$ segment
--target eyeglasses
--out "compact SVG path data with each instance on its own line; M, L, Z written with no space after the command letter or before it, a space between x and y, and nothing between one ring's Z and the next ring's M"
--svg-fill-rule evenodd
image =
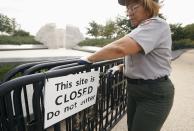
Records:
M141 5L141 3L136 3L138 4L128 5L127 8L127 14L134 14Z

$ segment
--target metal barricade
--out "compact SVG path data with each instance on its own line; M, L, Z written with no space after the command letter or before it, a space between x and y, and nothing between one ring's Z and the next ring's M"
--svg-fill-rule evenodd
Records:
M117 60L114 60L95 63L91 66L79 65L75 62L78 60L74 60L67 62L61 62L37 63L33 65L27 66L30 68L25 68L24 75L20 77L6 81L0 85L0 131L53 131L51 130L58 131L106 131L111 130L114 126L122 117L126 112L127 105L126 103L127 99L126 82L125 78L123 77L122 73L118 73L113 75L111 73L107 73L108 69L123 62L122 58ZM93 69L100 70L100 78L96 103L92 106L81 111L50 127L46 129L43 129L44 123L44 99L43 95L44 85L45 79L50 78L65 76L69 74L74 74L85 71L89 72ZM31 97L27 92L26 89L33 88ZM28 106L30 102L32 106Z

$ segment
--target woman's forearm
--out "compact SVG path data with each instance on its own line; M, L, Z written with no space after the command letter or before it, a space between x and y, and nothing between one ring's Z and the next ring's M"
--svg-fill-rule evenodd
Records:
M107 60L123 57L130 54L135 54L139 52L141 50L142 50L138 43L136 42L132 39L127 36L124 37L109 44L105 46L100 50L89 56L88 59L89 61L94 62L105 60Z
M111 44L104 47L99 51L96 52L90 56L88 58L89 61L94 62L100 61L113 59L118 58L126 56L125 55L122 51L118 46L114 45L114 43L111 43Z

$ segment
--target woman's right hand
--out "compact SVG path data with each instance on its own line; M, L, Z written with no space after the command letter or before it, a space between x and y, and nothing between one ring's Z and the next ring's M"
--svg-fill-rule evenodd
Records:
M109 73L110 71L113 75L114 74L117 72L123 72L124 65L122 64L115 66L109 69L108 70L107 72Z

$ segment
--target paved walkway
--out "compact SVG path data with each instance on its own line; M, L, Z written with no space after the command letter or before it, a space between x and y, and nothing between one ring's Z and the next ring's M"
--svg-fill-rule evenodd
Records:
M161 131L194 131L194 50L188 50L177 59L176 60L172 62L172 69L171 80L173 81L175 88L175 93L174 104L170 113ZM127 131L126 114L124 117L116 126L112 131Z
M39 49L47 49L47 47L46 46L37 44L38 45L32 44L26 44L22 45L24 44L20 45L12 45L7 44L3 45L0 45L0 51L4 51L13 50L13 51L16 50L30 50L34 49L32 50Z
M56 59L63 59L69 57L73 57L78 56L76 57L85 56L100 49L100 47L94 47L88 46L80 47L78 46L73 49L67 49L63 48L57 49L39 49L37 46L37 45L29 45L17 46L16 47L12 45L3 45L5 46L0 45L0 63L20 63L36 61ZM178 50L172 52L173 59L177 58L180 54L184 52L186 50ZM32 46L35 46L36 48L37 49L32 48Z
M46 49L28 50L16 50L0 51L0 63L12 63L17 62L19 63L35 61L47 60L54 59L61 59L69 57L84 56L85 56L91 53L89 52L76 50L61 48L59 49Z

